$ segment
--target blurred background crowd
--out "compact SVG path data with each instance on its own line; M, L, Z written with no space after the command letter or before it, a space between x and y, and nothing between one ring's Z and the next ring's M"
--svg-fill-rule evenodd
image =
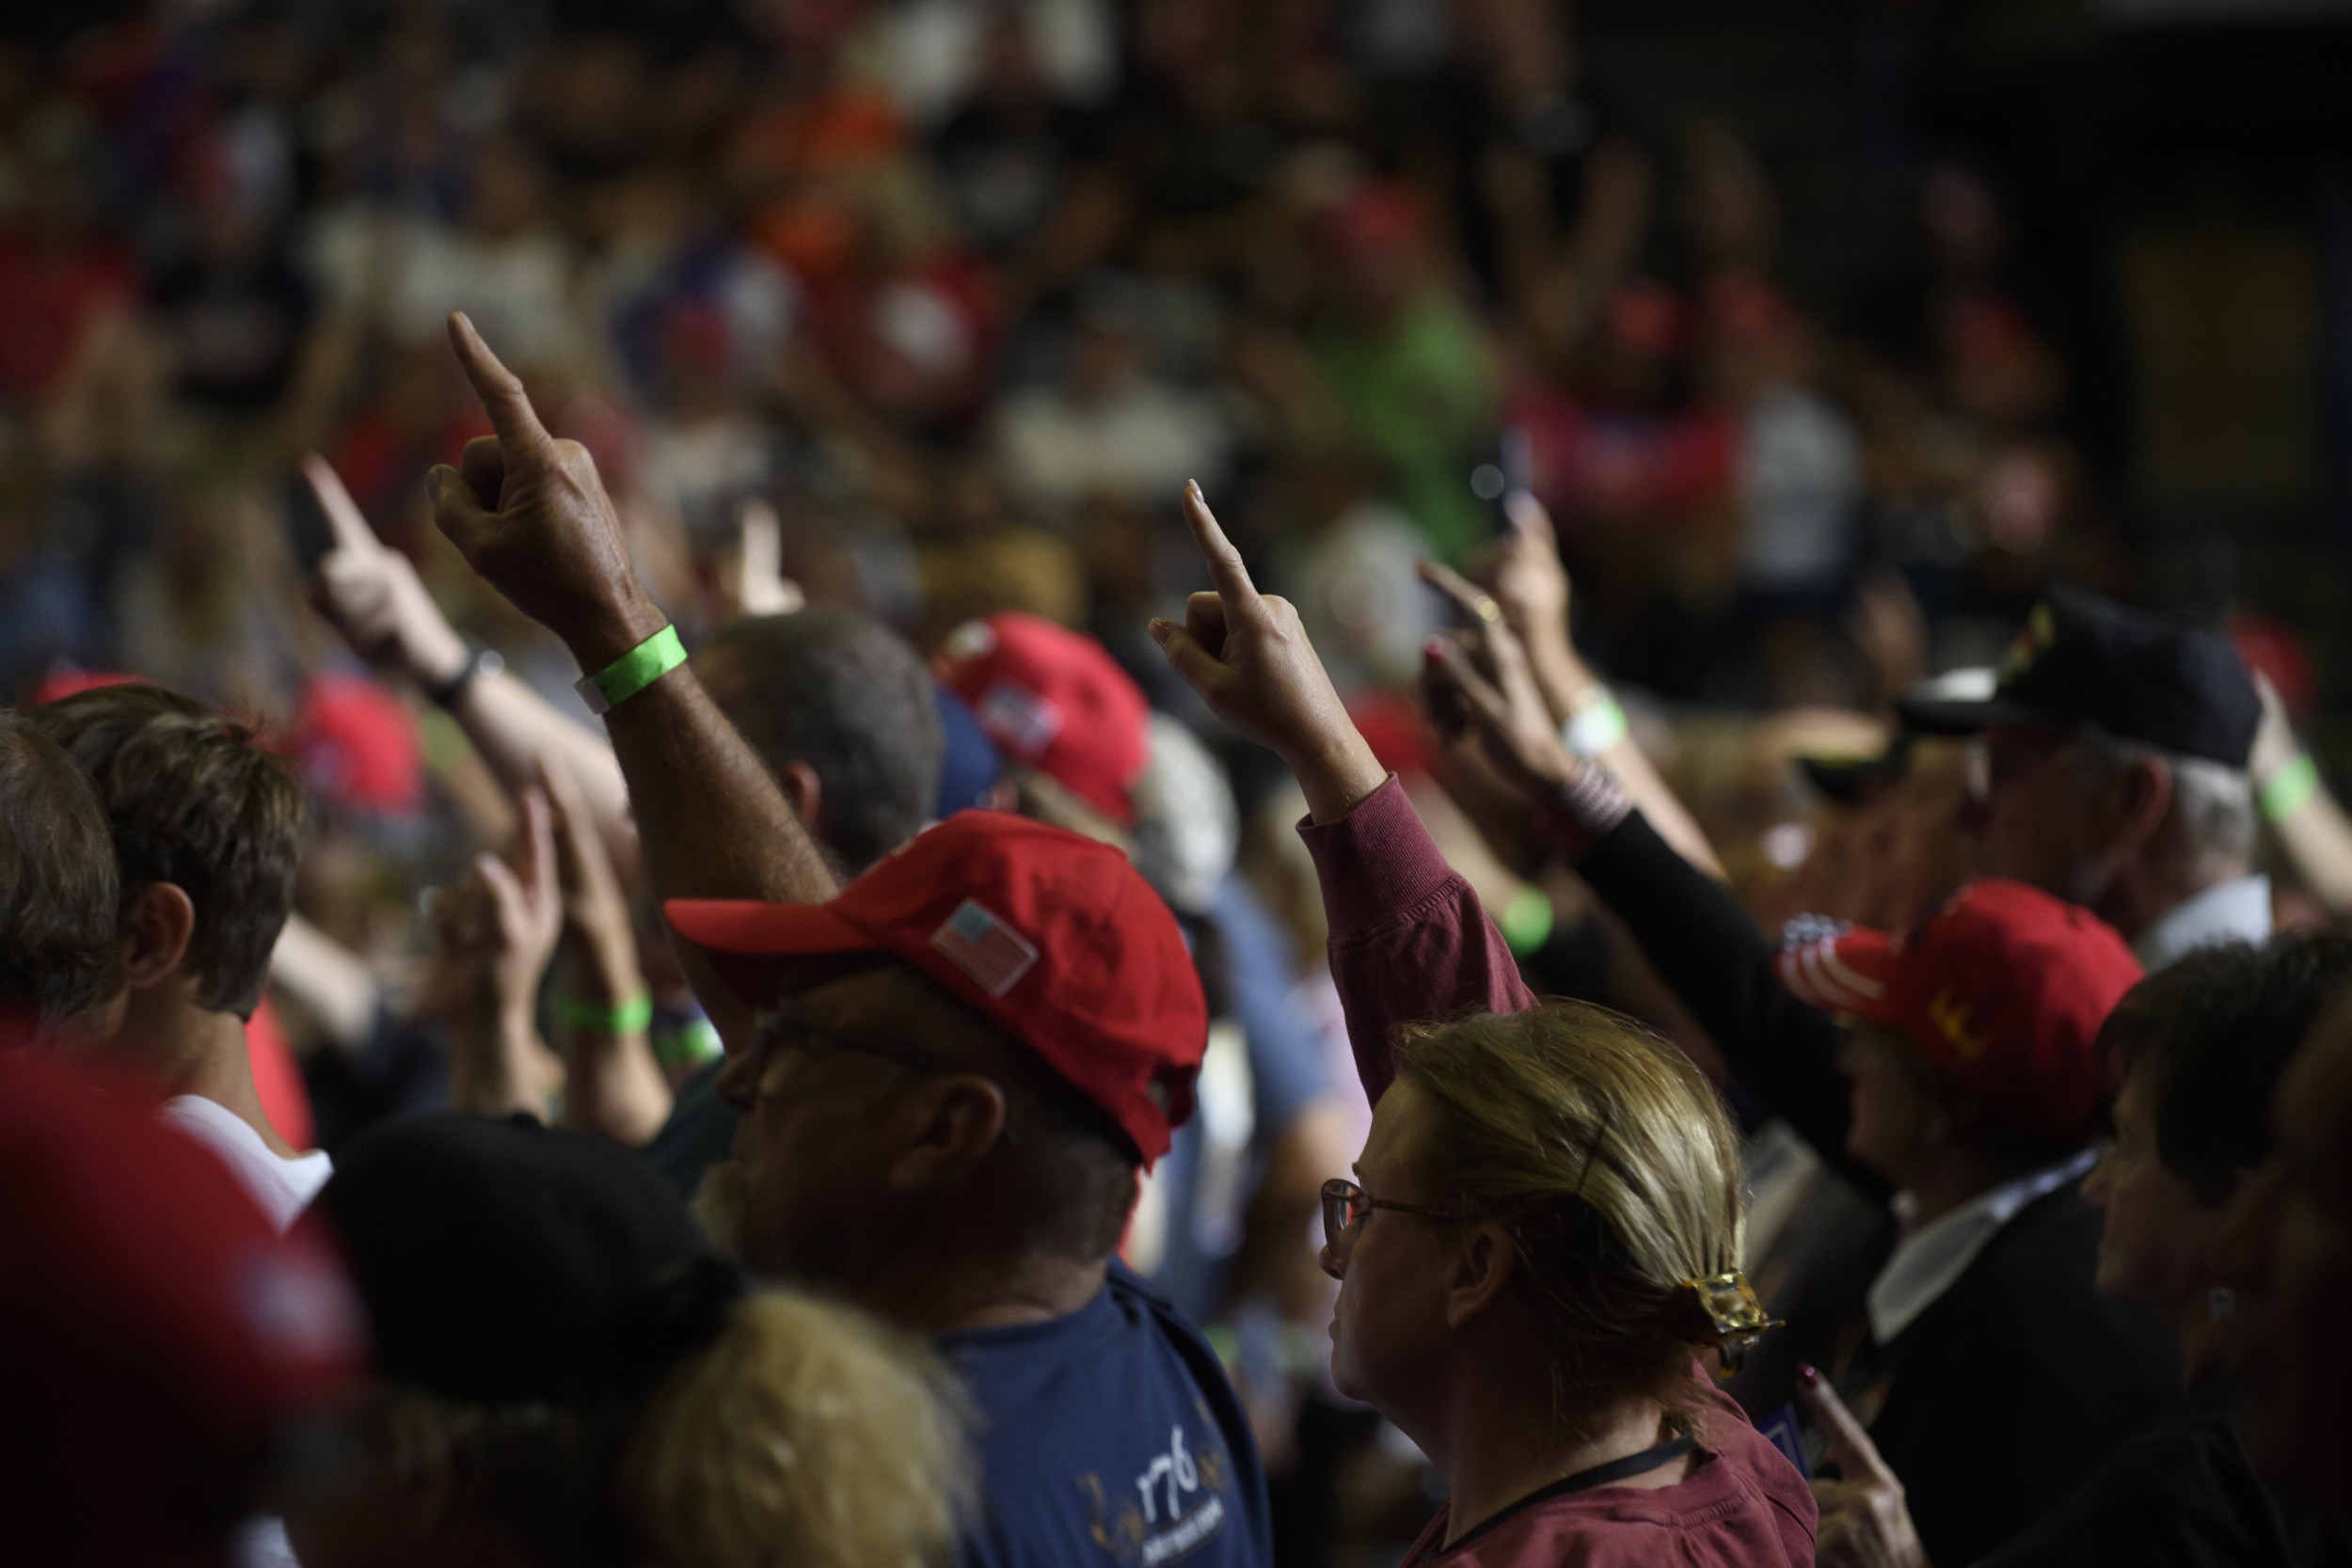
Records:
M1706 1040L1567 873L1522 883L1425 773L1436 760L1404 693L1449 611L1414 562L1488 567L1515 489L1546 504L1571 582L1575 641L1767 925L1808 908L1900 927L1904 892L1839 884L1841 763L1880 752L1897 691L1995 656L2054 579L2224 623L2331 767L2352 469L2352 30L2335 6L2093 0L183 0L15 15L0 51L0 703L24 704L123 671L268 719L314 797L288 961L365 977L357 1011L295 987L263 1015L306 1081L262 1085L289 1141L334 1147L372 1122L447 1097L448 1057L417 998L431 942L423 897L512 832L513 811L456 724L408 687L380 684L305 601L331 533L296 465L318 451L459 629L585 725L564 652L468 572L431 525L422 476L488 428L446 342L446 314L465 309L558 430L593 451L647 581L691 647L741 611L831 604L870 611L929 657L971 619L1013 610L1094 634L1168 718L1196 731L1230 780L1238 866L1279 926L1284 1000L1326 1055L1293 1073L1254 1062L1258 1114L1354 1095L1286 771L1226 732L1169 673L1142 628L1205 582L1176 510L1197 478L1268 589L1292 597L1361 725L1515 942L1706 1055ZM1370 1418L1306 1389L1262 1431L1275 1477L1319 1454L1339 1528L1300 1527L1300 1561L1408 1539L1422 1511L1410 1451L1359 1444ZM1209 1175L1174 1252L1240 1253L1251 1184L1278 1163L1261 1134L1253 1161ZM1190 1300L1238 1366L1314 1362L1206 1284ZM2329 899L2274 866L2280 912L2319 918ZM1248 1074L1219 1135L1251 1148ZM1888 829L1933 836L1939 797ZM1960 789L1957 761L1915 788Z

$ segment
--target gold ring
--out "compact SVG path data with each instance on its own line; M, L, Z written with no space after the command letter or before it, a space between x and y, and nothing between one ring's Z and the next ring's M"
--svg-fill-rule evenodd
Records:
M1481 594L1472 608L1482 623L1488 626L1496 625L1502 620L1502 612L1497 600L1491 594Z

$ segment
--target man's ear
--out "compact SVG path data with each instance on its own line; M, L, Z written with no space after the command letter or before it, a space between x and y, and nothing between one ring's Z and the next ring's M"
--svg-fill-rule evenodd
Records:
M1005 1133L1009 1107L1004 1088L989 1078L969 1072L924 1076L900 1102L895 1118L907 1132L889 1171L889 1184L904 1190L936 1189L956 1184L995 1148Z
M1445 1304L1446 1323L1451 1328L1462 1328L1491 1307L1508 1286L1516 1268L1516 1248L1508 1236L1498 1226L1481 1225L1470 1232L1449 1273Z
M814 834L818 830L823 806L823 788L821 780L814 768L796 759L784 762L776 770L777 782L786 800L803 826Z
M2169 768L2155 757L2137 756L2109 779L2106 802L2112 846L2118 850L2137 854L2154 839L2171 808L2173 783Z
M131 898L118 924L126 985L140 990L162 981L179 968L192 941L195 918L192 901L182 888L169 882L150 883Z

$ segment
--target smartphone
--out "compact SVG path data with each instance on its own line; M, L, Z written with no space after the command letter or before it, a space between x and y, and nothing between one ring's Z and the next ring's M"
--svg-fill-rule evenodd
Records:
M284 522L289 545L298 568L306 577L315 575L320 560L335 547L335 535L330 522L304 477L298 471L287 481L284 498Z

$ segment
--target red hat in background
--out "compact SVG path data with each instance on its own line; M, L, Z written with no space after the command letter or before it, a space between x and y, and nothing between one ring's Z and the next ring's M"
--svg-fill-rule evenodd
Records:
M1813 1006L1899 1027L1942 1077L2010 1121L2031 1132L2060 1137L2083 1135L2111 1085L2094 1040L2108 1013L2144 972L2121 935L2090 911L2021 882L1985 879L1969 884L1905 939L1858 927L1792 945L1778 957L1778 975L1793 993Z
M113 686L141 683L145 677L114 672L89 671L61 665L52 670L25 701L24 706L35 706L86 691Z
M820 906L720 900L672 900L663 907L672 927L706 951L726 982L755 1008L772 1006L789 960L811 956L888 951L1016 1037L1120 1124L1149 1165L1193 1110L1193 1085L1206 1042L1208 1013L1197 972L1172 913L1120 850L1059 828L1004 814L964 810L917 835Z
M1141 689L1095 639L1023 612L1008 611L964 624L949 637L932 664L936 679L968 705L984 732L1009 758L1048 776L1122 826L1133 826L1136 816L1129 793L1149 762L1149 705Z
M360 1370L364 1338L358 1305L331 1252L303 1225L282 1239L224 1165L195 1141L158 1121L144 1096L35 1051L0 1048L0 1499L10 1560L49 1563L226 1564L229 1532L252 1507L272 1445L294 1418L327 1407L347 1390Z
M386 816L406 816L418 810L423 799L423 755L417 719L402 701L387 689L363 676L325 673L310 682L294 720L288 746L307 784L331 801Z

